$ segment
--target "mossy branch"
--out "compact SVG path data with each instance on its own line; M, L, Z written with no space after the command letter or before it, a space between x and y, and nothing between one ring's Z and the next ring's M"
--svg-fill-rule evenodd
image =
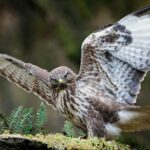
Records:
M36 147L37 150L38 150L37 143L39 146L39 142L42 143L47 146L46 147L45 150L55 149L56 150L66 150L64 149L71 150L109 150L131 150L129 146L121 144L115 141L105 141L105 139L92 138L90 139L84 140L86 139L75 138L67 137L60 134L53 134L55 135L49 134L46 135L38 134L34 136L30 135L21 135L17 134L13 135L13 134L6 133L1 135L0 136L0 146L1 144L1 140L3 141L6 139L7 142L9 138L12 144L13 140L14 137L14 142L15 142L14 146L16 145L17 147L17 143L18 141L20 145L20 140L19 140L20 138L22 142L24 142L28 139L31 143L32 141L32 148ZM31 146L28 141L28 145L26 143L26 149L29 146ZM18 138L18 140L15 139ZM21 144L24 145L24 143ZM14 148L16 147L11 147ZM41 144L40 145L41 148ZM23 140L24 139L26 140Z

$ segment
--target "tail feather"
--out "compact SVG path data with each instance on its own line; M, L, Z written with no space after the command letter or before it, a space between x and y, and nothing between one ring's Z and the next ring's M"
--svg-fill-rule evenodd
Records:
M122 110L118 113L120 118L120 119L117 124L120 129L124 132L132 132L139 131L143 130L150 129L150 106L146 107L140 108L135 108L127 110Z

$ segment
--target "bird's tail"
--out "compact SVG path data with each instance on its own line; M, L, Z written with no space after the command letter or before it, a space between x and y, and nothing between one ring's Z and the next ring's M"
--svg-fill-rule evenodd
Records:
M118 113L119 115L120 120L118 122L118 124L117 122L119 129L120 127L123 132L130 132L139 131L147 129L150 129L150 106L146 106L148 107L142 107L134 108L130 109L122 110Z

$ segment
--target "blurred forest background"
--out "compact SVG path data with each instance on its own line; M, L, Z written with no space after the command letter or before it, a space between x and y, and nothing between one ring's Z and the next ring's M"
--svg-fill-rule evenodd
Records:
M22 60L26 62L30 62L50 71L53 68L63 65L70 67L76 72L78 72L80 63L80 48L83 40L88 34L105 25L115 22L129 13L150 4L150 0L0 0L0 53L6 53ZM21 89L10 83L1 77L0 78L0 111L8 114L19 105L23 105L26 107L34 107L35 111L40 102L39 98L32 94L28 94ZM55 111L51 107L47 107L49 119L46 127L49 132L62 132L63 124L63 118ZM138 103L141 105L150 105L150 74L143 83L141 93L138 98ZM138 143L144 144L148 147L149 140L150 138L149 131L126 135L126 137L132 141L138 141Z

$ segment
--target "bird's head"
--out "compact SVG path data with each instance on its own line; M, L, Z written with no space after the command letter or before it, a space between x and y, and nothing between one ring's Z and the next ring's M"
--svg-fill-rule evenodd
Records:
M50 76L50 84L52 88L52 89L60 91L58 90L62 90L66 88L70 85L74 83L75 81L76 76L74 72L70 69L68 67L62 66L60 67L59 67L51 71Z

